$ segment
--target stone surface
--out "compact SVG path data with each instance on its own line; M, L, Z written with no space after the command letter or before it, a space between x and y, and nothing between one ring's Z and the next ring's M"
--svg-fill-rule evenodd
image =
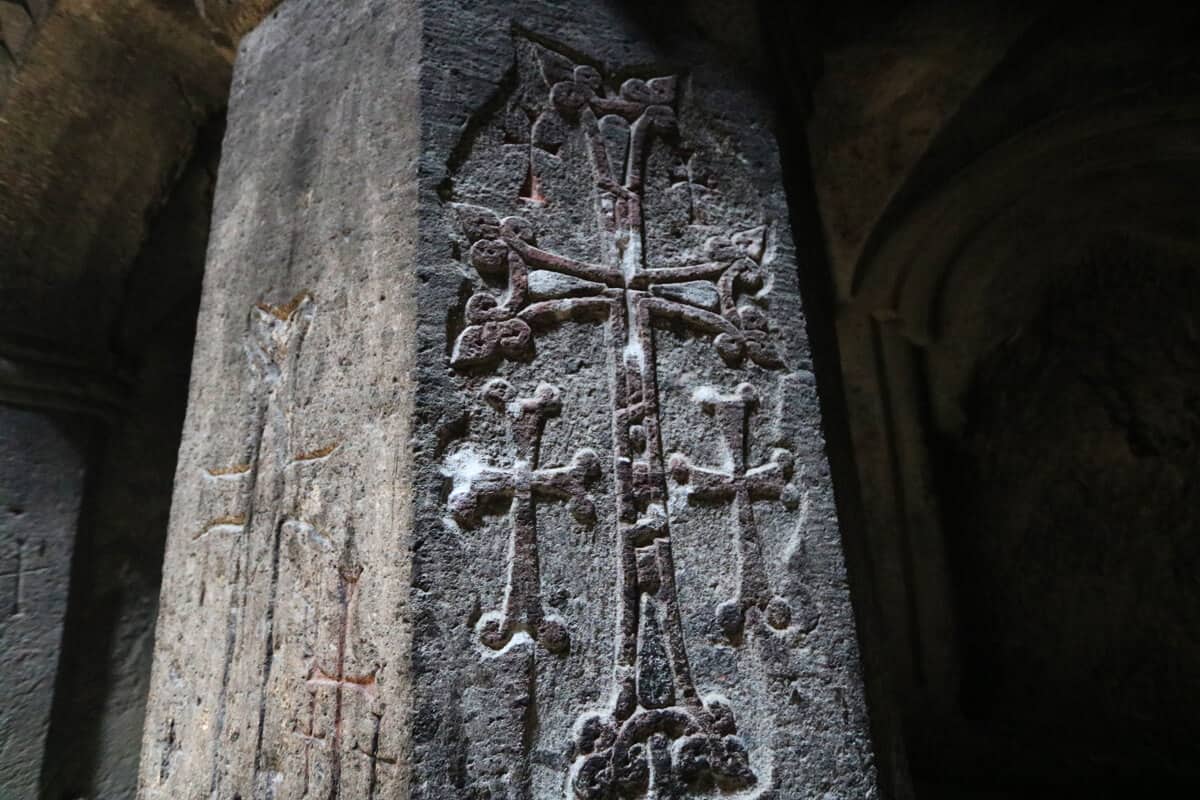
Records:
M258 24L279 5L280 0L194 0L197 9L203 18L228 42L235 43Z
M85 435L78 423L37 412L0 405L0 675L4 676L5 688L0 706L0 798L34 798L37 794L43 751L48 729L64 619L68 600L71 559L83 491Z
M192 152L199 128L222 110L229 79L229 65L189 2L175 0L63 0L45 16L0 109L0 264L0 349L17 342L59 360L65 356L79 365L77 381L94 372L110 379L122 366L111 351L109 331L120 324L127 274L147 235L147 228Z
M134 793L170 482L177 447L208 218L208 200L197 201L172 230L156 230L170 194L189 195L197 180L183 168L197 148L198 130L223 108L230 65L187 0L134 0L114 2L0 2L0 35L7 39L13 14L31 13L36 24L23 39L14 69L6 73L0 52L0 329L0 401L27 408L70 412L88 419L92 432L77 538L71 529L78 557L61 564L72 585L57 670L44 673L39 688L50 722L44 753L21 763L20 772L39 776L43 796L128 800ZM212 164L197 170L203 183Z
M855 638L778 161L764 104L683 29L651 41L615 4L478 3L291 0L243 41L237 65L171 523L141 778L144 798L341 796L358 798L875 797Z
M92 428L75 561L61 564L72 585L56 679L51 669L38 687L47 710L53 706L44 754L21 764L21 772L40 776L43 796L127 800L133 796L158 585L157 576L182 410L180 384L185 384L199 271L186 265L202 265L208 213L204 202L193 209L199 242L183 223L170 232L171 245L138 262L168 197L188 182L178 178L196 147L200 126L222 111L230 66L189 0L62 0L0 1L0 316L0 402L85 416Z
M40 25L44 22L52 7L54 0L0 0L0 104L3 103L11 83L24 61L26 55L36 38Z
M415 317L417 90L420 26L405 3L356 1L343 3L292 2L244 41L232 91L197 333L189 403L176 475L140 778L144 798L403 797L409 780L404 765L409 715L410 449Z

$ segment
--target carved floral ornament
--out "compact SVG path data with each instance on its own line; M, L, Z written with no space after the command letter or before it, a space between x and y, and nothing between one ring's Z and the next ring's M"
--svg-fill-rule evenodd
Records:
M619 611L612 706L581 714L575 727L570 783L577 798L681 798L698 792L762 789L727 698L699 695L688 663L676 586L667 504L669 479L689 501L729 505L739 569L737 595L713 609L716 624L735 647L747 630L765 637L786 631L792 623L791 603L770 589L752 504L771 499L795 508L791 453L777 449L765 464L750 467L747 431L759 400L751 384L698 390L695 399L720 429L727 457L721 470L695 464L685 455L662 453L654 326L668 322L711 340L717 356L731 368L750 362L772 371L785 365L770 339L767 309L772 276L764 264L768 227L757 224L709 238L697 263L652 265L644 252L643 175L652 141L677 142L677 77L629 78L614 88L599 69L535 44L542 86L522 90L541 99L534 111L504 124L521 127L521 140L555 157L571 136L583 136L591 165L598 232L604 245L602 263L589 263L542 248L532 222L473 204L452 204L458 223L470 244L466 259L483 284L465 303L465 322L448 359L454 369L479 374L508 361L532 359L537 338L565 320L605 325L612 391L612 467L616 508ZM496 467L467 448L448 457L444 472L453 479L448 508L460 527L473 527L488 498L509 498L510 539L507 588L501 609L482 614L476 630L485 652L499 653L530 639L553 654L569 654L570 635L565 621L542 608L538 555L537 500L565 501L580 524L593 524L595 511L588 489L602 474L599 454L582 448L564 466L541 465L541 439L546 419L563 413L562 391L545 381L526 396L503 378L486 383L481 398L506 419L516 451L511 467Z
M464 309L469 326L457 338L451 358L452 366L461 368L490 363L499 358L518 360L533 356L534 327L609 313L611 303L623 303L627 294L636 292L648 315L681 320L699 332L715 334L714 344L723 361L734 367L746 358L770 370L784 365L768 337L768 320L765 310L767 276L761 262L766 231L765 225L724 237L711 237L706 244L707 262L680 267L641 270L630 276L618 268L590 264L539 249L531 223L518 216L499 218L491 210L461 203L455 207L471 244L467 262L484 278L505 280L506 292L481 291L472 295Z

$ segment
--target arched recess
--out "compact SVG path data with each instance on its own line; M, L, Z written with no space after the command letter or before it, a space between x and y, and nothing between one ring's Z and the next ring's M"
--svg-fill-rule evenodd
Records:
M1044 14L1008 47L1006 54L935 135L864 236L865 244L853 259L834 262L835 283L847 288L839 299L837 327L849 422L863 499L869 569L883 617L891 686L897 693L919 797L1030 797L1085 786L1102 792L1120 785L1168 785L1185 777L1186 746L1169 757L1133 752L1137 745L1099 730L1088 740L1086 708L1074 725L1023 708L989 659L1003 660L1010 645L979 616L1003 615L1005 598L983 587L989 574L1012 579L1011 565L971 565L984 552L962 544L997 525L972 515L995 512L1001 489L990 490L992 505L974 507L959 455L980 433L983 406L994 416L1003 406L979 400L979 392L996 389L995 374L1062 309L1113 292L1129 292L1131 303L1157 295L1140 287L1179 275L1180 265L1195 265L1200 244L1200 82L1188 38L1197 30L1194 11L1140 16L1127 9L1099 8L1084 16L1065 9ZM1069 662L1031 648L1018 663L1009 652L1003 668L1054 678L1068 669L1117 669L1132 657L1124 653L1079 655L1086 647L1122 648L1126 641L1084 615ZM1193 656L1192 644L1169 644L1145 657L1156 664ZM1077 612L1066 602L1031 613L1066 618ZM1006 402L1040 403L1031 390L1007 392ZM1008 513L1027 514L1028 497L1014 497ZM1137 583L1141 564L1134 558L1122 579ZM1098 587L1096 619L1108 612L1103 587ZM1031 586L1051 567L1031 563ZM1103 534L1072 547L1105 547ZM1088 702L1117 709L1123 704L1092 696ZM1057 468L1073 455L1047 453ZM1012 556L1015 562L1044 551L1028 549ZM1112 614L1122 614L1122 596L1112 600ZM1107 709L1094 717L1118 725ZM1114 338L1126 322L1111 320ZM1108 685L1083 677L1079 686ZM1029 620L1039 631L1060 629ZM1168 721L1174 736L1189 732ZM1184 329L1168 320L1164 332ZM1047 438L1046 448L1066 446Z

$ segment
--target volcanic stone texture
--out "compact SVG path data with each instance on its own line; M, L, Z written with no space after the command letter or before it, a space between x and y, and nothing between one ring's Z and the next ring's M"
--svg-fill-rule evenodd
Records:
M84 459L84 432L76 422L37 412L0 405L0 672L5 680L4 703L0 707L0 798L36 797L43 751L50 722L54 683L67 604L74 537L83 491Z
M341 796L346 798L875 797L855 638L777 157L764 104L695 41L650 41L611 4L478 3L291 0L242 42L232 94L169 538L142 768L144 798Z

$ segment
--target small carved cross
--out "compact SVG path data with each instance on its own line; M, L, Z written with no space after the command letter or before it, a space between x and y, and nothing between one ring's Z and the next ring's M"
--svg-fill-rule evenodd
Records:
M341 571L340 575L339 598L342 608L336 659L336 667L332 673L313 663L306 682L311 691L321 687L332 687L336 688L339 720L342 700L342 691L347 688L368 695L372 694L376 679L374 670L367 674L355 676L346 674L345 665L346 647L349 630L349 617L357 592L358 581L362 571L361 567Z
M351 609L357 596L358 584L362 571L361 566L340 571L338 592L341 611L335 666L333 671L323 669L314 662L309 670L306 682L309 691L314 694L322 688L332 687L335 691L334 721L332 735L328 745L333 754L332 770L334 786L340 780L344 695L346 689L357 692L368 698L374 697L376 681L376 669L361 675L348 675L345 663L350 624ZM325 741L325 735L312 735L311 724L307 737L313 741Z
M729 639L734 641L743 628L746 612L753 607L765 612L768 625L779 630L787 628L791 618L791 607L784 598L772 595L764 563L753 507L755 500L777 499L793 509L798 501L796 488L789 482L792 471L792 454L785 449L775 449L767 463L747 470L748 444L747 428L750 416L759 401L751 384L743 383L730 395L722 395L711 389L698 390L695 398L706 412L716 418L726 445L727 469L717 470L695 466L683 454L673 454L670 460L670 473L676 482L686 486L688 501L731 502L736 512L738 531L739 581L737 597L719 604L715 620Z
M0 579L13 579L13 592L9 612L4 619L13 619L23 617L25 613L23 604L26 582L29 576L47 572L49 568L45 566L30 568L26 555L27 540L22 539L16 539L15 566L12 571L0 573ZM45 556L45 541L40 544L37 552L38 556Z
M495 378L484 387L484 399L508 416L518 455L510 468L503 469L480 463L474 455L465 451L447 461L447 472L456 482L449 498L450 510L459 523L469 527L477 522L482 504L492 498L511 497L510 513L512 529L508 582L502 611L485 614L478 623L482 642L496 651L504 648L521 628L551 652L562 653L569 647L569 636L562 622L547 615L541 604L535 497L566 500L574 517L584 524L594 520L595 509L586 487L600 475L599 459L592 449L578 449L568 466L542 468L539 464L542 433L546 419L562 411L558 388L540 383L533 397L521 398L507 381Z
M290 461L285 460L286 447L290 446L290 428L287 416L293 404L295 364L316 311L313 296L304 290L283 305L259 303L251 307L244 349L250 371L255 378L248 402L247 416L251 426L246 446L237 463L209 468L203 472L206 485L222 496L232 493L232 511L210 518L192 538L198 540L213 534L241 535L251 523L255 489L265 473L276 479L282 469L302 462L321 460L337 449L337 442L312 452L293 455ZM274 458L263 457L264 438L269 427L273 430Z

